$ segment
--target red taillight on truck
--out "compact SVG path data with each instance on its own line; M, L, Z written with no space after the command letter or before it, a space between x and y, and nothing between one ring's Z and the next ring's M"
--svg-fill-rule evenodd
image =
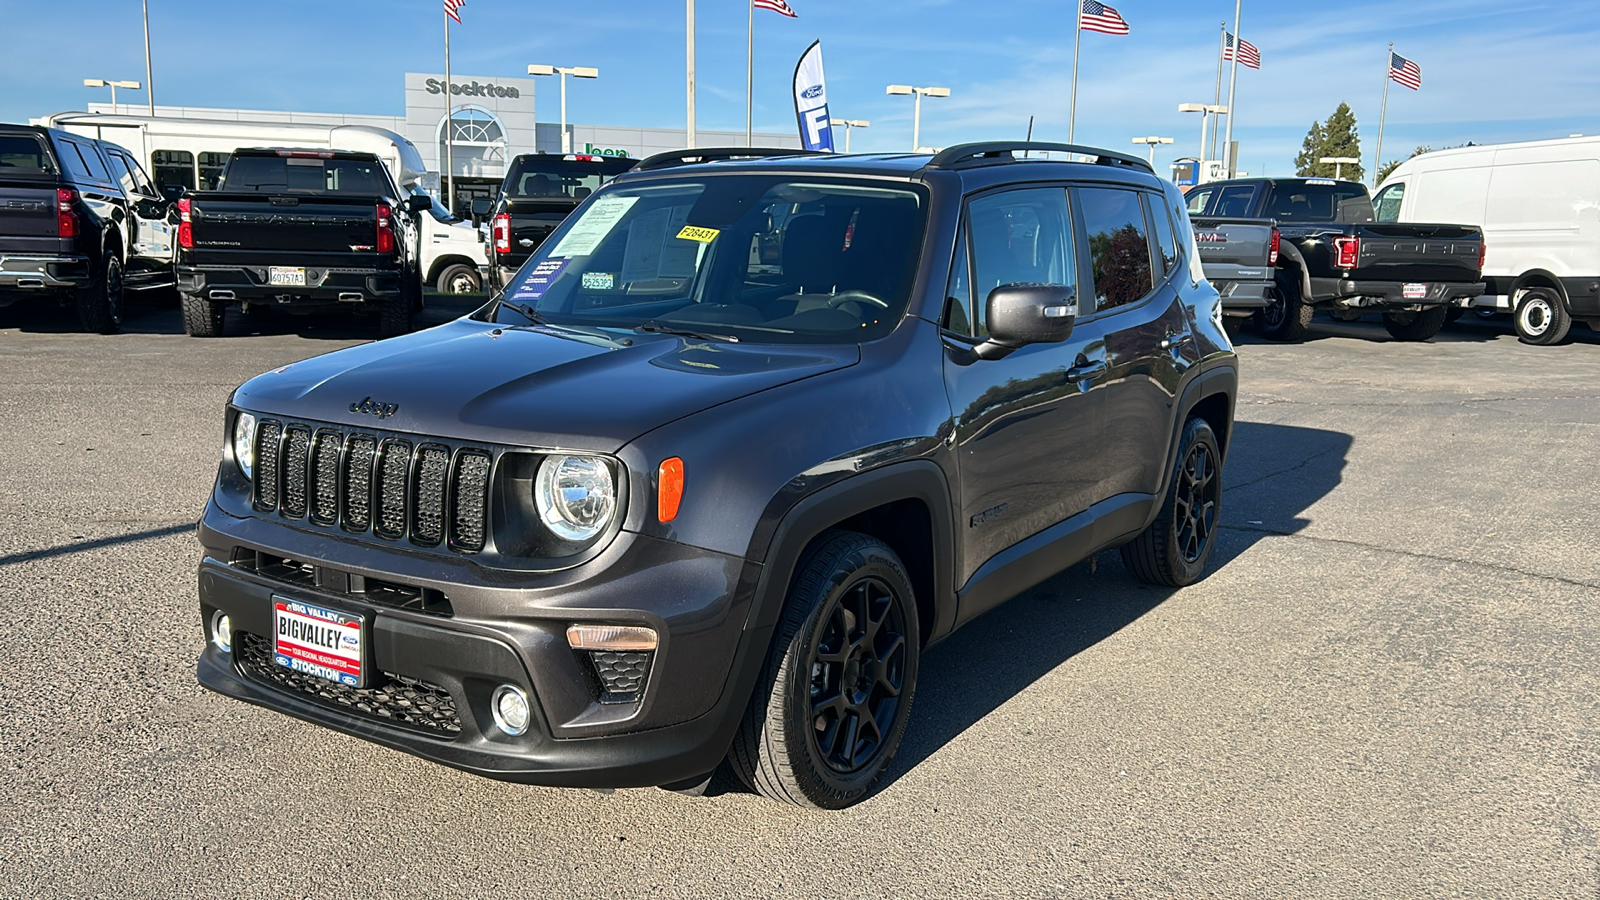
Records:
M388 203L380 202L376 208L377 223L376 244L376 251L381 254L389 254L395 252L397 242L393 222L393 209Z
M1480 241L1480 244L1478 254L1478 267L1481 273L1486 259L1487 247L1486 241Z
M1360 239L1356 237L1340 237L1333 240L1333 245L1336 257L1335 266L1341 269L1356 269L1360 245Z
M1273 228L1271 232L1269 248L1269 267L1275 267L1279 261L1281 237L1280 232L1277 228Z
M511 253L511 224L509 214L502 213L495 216L492 221L492 235L494 248L497 253Z
M184 249L193 249L193 242L191 218L191 198L183 197L178 200L177 204L180 220L178 234L178 242L180 247Z
M76 207L79 197L78 191L70 188L57 188L58 238L75 238L81 233Z

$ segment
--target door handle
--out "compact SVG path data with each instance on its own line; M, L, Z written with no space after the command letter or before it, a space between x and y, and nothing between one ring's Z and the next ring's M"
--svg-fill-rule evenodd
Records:
M1095 379L1104 374L1108 369L1108 364L1103 360L1097 360L1070 367L1066 374L1068 382L1078 382Z
M1172 334L1163 339L1161 343L1161 348L1165 350L1169 350L1180 346L1192 340L1192 332L1185 331L1180 333Z

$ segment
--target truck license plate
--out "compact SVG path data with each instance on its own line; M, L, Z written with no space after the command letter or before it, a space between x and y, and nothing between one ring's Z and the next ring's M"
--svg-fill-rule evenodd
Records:
M1404 283L1402 292L1404 299L1425 299L1428 294L1428 285L1416 283Z
M292 670L352 687L363 687L363 674L364 624L363 617L307 604L281 597L273 597L273 649L275 662Z
M276 286L306 286L306 270L301 267L269 267L269 285Z

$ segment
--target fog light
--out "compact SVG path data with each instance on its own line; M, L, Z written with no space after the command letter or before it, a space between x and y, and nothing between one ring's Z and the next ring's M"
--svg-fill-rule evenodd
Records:
M226 653L231 652L231 621L228 615L219 610L213 614L211 622L212 642L218 649Z
M505 684L495 690L492 700L492 713L495 725L508 735L519 736L526 732L530 721L530 711L527 697L521 689L513 685Z

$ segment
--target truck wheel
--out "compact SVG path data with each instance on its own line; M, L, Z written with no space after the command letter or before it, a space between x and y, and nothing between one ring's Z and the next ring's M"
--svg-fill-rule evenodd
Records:
M226 310L226 302L209 300L193 294L183 293L179 296L185 332L192 337L217 337L222 335L225 326Z
M1532 288L1525 292L1515 311L1514 322L1519 339L1525 343L1535 345L1555 345L1565 340L1571 327L1571 318L1559 296L1547 288Z
M108 253L101 276L85 289L79 291L75 299L76 314L82 331L89 333L110 334L116 332L121 322L121 313L124 291L121 262Z
M453 294L466 294L477 293L482 290L482 282L475 267L465 264L454 264L445 268L439 275L435 282L436 288L440 293Z
M1281 272L1275 277L1275 284L1269 295L1270 305L1256 312L1258 329L1262 335L1274 340L1286 342L1298 342L1304 339L1311 323L1314 308L1302 300L1298 280Z
M413 329L414 318L413 299L407 292L403 292L398 296L382 300L379 311L380 319L379 327L380 335L386 338L410 333Z
M1387 312L1383 314L1384 327L1396 340L1412 342L1429 340L1437 334L1445 324L1449 309L1444 306L1435 306L1416 312Z
M1201 579L1215 543L1215 534L1220 521L1220 504L1222 493L1221 453L1214 433L1205 420L1195 417L1186 422L1177 458L1167 493L1156 519L1131 542L1122 546L1120 552L1125 567L1138 579L1150 584L1171 587L1185 586Z
M906 570L894 552L882 542L862 534L842 531L825 534L795 574L769 656L729 756L735 770L750 787L770 799L803 807L839 809L861 800L877 784L903 738L917 679L920 644L917 608Z

